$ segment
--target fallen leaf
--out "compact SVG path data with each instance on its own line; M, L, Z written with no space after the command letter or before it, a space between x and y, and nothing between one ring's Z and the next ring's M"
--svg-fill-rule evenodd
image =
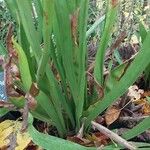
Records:
M143 93L143 97L150 97L150 91L146 91Z
M130 86L128 90L129 90L127 95L130 97L131 101L135 101L141 98L141 97L144 92L144 90L140 89L135 85L131 86Z
M20 131L21 127L21 122L18 121L6 120L4 122L0 123L0 149L5 148L7 149L10 145L12 142L16 143L16 145L15 150L22 150L26 148L31 141L31 139L28 133L26 132L23 133ZM11 137L13 136L16 136L16 138ZM12 141L13 140L15 141Z
M94 146L98 147L102 145L107 145L109 143L110 139L106 136L103 134L99 132L95 132L95 133L90 134L92 135L88 134L87 133L86 137L90 142L91 140L91 146ZM93 145L92 144L93 142Z
M119 115L120 115L121 111L117 106L112 106L108 108L105 113L105 120L107 125L110 125L111 124L118 119Z
M87 147L92 146L94 146L94 143L91 141L85 138L80 138L76 136L68 136L67 139L68 140L79 144Z
M132 44L136 44L140 42L139 41L136 35L133 35L131 38L131 42Z
M134 102L135 104L139 105L143 105L142 109L141 107L141 112L145 115L150 115L150 104L147 98L143 98L141 99L140 99Z

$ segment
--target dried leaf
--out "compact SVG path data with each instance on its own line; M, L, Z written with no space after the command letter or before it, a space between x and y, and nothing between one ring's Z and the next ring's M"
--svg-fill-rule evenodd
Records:
M27 100L29 109L34 110L35 109L37 105L37 101L35 99L30 93L26 93L25 98Z
M114 7L118 4L118 0L112 0L111 3L112 7Z
M142 109L141 107L141 112L145 115L150 115L150 104L148 100L146 99L148 98L141 98L143 99L136 100L134 103L138 105L143 105Z
M12 29L13 27L11 23L9 26L7 35L6 40L6 44L8 52L8 57L4 65L4 77L6 88L6 92L8 96L17 97L20 95L14 90L13 83L13 79L18 79L19 75L18 67L17 67L16 63L18 59L17 53L16 52L13 47L12 39L13 33L13 29Z
M141 98L141 97L144 92L144 91L140 89L135 85L129 87L129 91L127 95L131 98L131 101L137 100Z
M107 145L110 140L110 138L103 134L99 132L97 132L91 135L96 137L95 138L99 144L100 145Z
M145 97L150 97L150 91L145 91L142 96Z
M96 133L92 133L92 135L87 134L86 137L90 142L91 140L90 144L91 142L91 146L94 146L98 147L102 145L107 145L110 140L108 137L103 134L99 132L94 132ZM93 145L92 144L93 142Z
M15 150L22 150L26 148L31 141L31 139L28 133L26 132L24 133L20 132L21 126L21 122L17 121L5 120L7 121L5 121L1 123L0 124L0 149L4 148L4 147L8 149L12 141L10 140L11 136L15 136L16 134L16 138L12 138L12 140L17 140L13 142L16 142L16 145Z
M34 97L35 97L39 94L39 90L37 84L36 83L32 83L29 93Z
M112 106L108 108L105 113L105 120L107 125L109 125L113 123L113 122L117 120L121 112L121 110L115 106Z
M133 35L131 38L131 42L132 44L136 44L140 42L139 41L136 35Z
M78 28L77 24L78 26L78 21L79 9L78 9L71 15L70 20L71 18L71 25L72 37L75 45L78 45L77 34L77 26Z
M0 108L7 108L11 110L12 109L16 107L11 103L7 102L6 102L2 100L0 100Z

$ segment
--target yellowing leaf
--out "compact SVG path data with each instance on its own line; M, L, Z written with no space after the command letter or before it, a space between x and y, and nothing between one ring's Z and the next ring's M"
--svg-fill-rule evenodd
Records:
M121 110L115 106L112 106L108 108L105 113L105 120L107 125L109 125L113 123L113 122L117 120L120 114Z
M31 138L30 138L28 133L26 132L23 133L19 130L21 130L21 122L17 121L5 120L7 121L5 121L1 123L0 124L0 149L4 148L5 146L5 148L12 144L11 142L16 142L16 146L15 150L22 150L26 148L29 144L31 142ZM11 137L12 136L16 136L16 141L14 137L14 141L10 141Z
M139 105L143 105L142 109L141 107L141 112L145 115L150 115L150 105L147 99L148 98L143 98L138 100L137 99L134 103Z

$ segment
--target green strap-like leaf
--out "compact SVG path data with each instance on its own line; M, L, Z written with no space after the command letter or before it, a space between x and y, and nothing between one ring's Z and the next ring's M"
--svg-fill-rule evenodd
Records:
M33 120L32 116L30 114L29 121L28 131L34 143L38 145L47 150L96 150L96 148L88 148L75 143L73 143L69 141L62 139L52 136L38 132L33 126L32 124Z
M20 71L21 77L24 87L26 90L27 91L29 91L30 88L32 83L32 80L29 68L28 61L24 52L21 46L13 39L12 39L14 46L18 54L19 69Z
M42 78L45 73L46 67L48 63L50 55L50 42L51 44L50 39L52 30L54 11L54 1L52 0L43 0L43 36L44 44L44 48L42 52L42 57L41 57L37 73L37 81L38 83L41 78Z
M142 133L148 129L150 129L150 117L149 117L147 118L146 118L140 123L128 131L126 132L122 135L123 137L124 138L128 140L133 138L138 135Z
M111 1L112 0L108 0L108 11L106 16L106 20L104 30L102 37L100 41L100 43L96 56L94 72L94 76L97 82L102 86L103 86L104 79L103 78L103 72L104 64L105 52L107 47L110 40L111 35L113 26L115 22L116 21L118 4L117 3L114 7L113 5Z
M87 125L89 124L91 120L92 120L101 113L109 106L119 97L124 94L129 87L130 86L134 83L139 76L144 70L148 65L150 62L149 55L150 57L150 49L149 51L150 43L149 41L150 37L150 33L149 31L144 42L141 49L138 54L134 60L130 65L126 71L124 75L120 80L117 85L112 88L111 92L107 93L104 97L104 98L100 100L96 103L95 104L90 106L89 108L85 113L85 117L87 117Z
M37 62L39 62L39 60L41 53L40 43L37 31L36 31L32 15L32 2L29 0L16 0L16 1L18 8L19 12L18 13L20 19L27 37L28 41L29 42L33 52L36 58Z

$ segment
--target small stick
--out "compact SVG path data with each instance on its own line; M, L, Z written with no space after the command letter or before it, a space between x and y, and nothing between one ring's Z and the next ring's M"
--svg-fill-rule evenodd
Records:
M136 150L137 148L133 145L131 144L127 141L115 133L111 131L105 127L93 121L91 122L93 126L93 127L97 129L102 133L111 139L113 139L113 140L126 148L130 149L131 150Z
M119 121L134 121L138 122L144 119L149 117L150 116L145 116L135 117L131 117L127 116L125 117L121 117L120 116Z
M28 118L29 112L28 101L26 98L25 105L23 111L23 118L21 131L24 132L27 130L28 124Z

